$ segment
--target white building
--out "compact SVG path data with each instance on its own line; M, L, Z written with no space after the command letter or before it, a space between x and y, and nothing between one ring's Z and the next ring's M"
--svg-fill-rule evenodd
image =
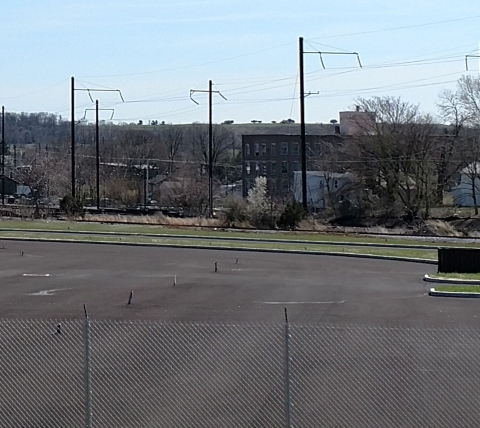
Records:
M352 181L351 175L346 173L333 173L325 171L307 171L307 204L311 207L318 209L325 209L328 205L329 199L333 198L337 201L341 201L343 197L343 193ZM294 171L294 197L297 202L302 202L302 198L303 194L302 189L302 175L301 171Z
M475 194L477 206L480 205L480 163L471 163L460 171L460 179L458 184L450 190L453 197L454 203L457 206L470 207L474 207L473 188L473 184L475 187Z

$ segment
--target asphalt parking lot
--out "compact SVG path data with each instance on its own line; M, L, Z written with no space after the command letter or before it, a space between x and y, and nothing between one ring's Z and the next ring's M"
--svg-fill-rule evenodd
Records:
M300 255L132 246L4 241L6 247L0 250L0 318L79 319L83 317L83 304L87 305L90 316L95 319L220 322L283 322L285 306L291 322L391 326L477 326L480 301L473 299L433 298L427 295L428 285L422 281L423 274L435 272L435 265L332 256ZM133 294L132 305L127 305L131 290Z
M4 381L0 397L0 427L84 426L88 407L84 391L93 391L92 426L226 427L241 426L275 427L286 425L286 329L283 309L288 309L290 346L291 418L295 427L429 426L442 427L476 426L480 415L480 370L476 362L480 346L475 328L480 299L430 298L421 276L435 271L435 265L332 256L301 255L133 246L5 241L0 243L0 375ZM92 344L87 346L83 304L90 314ZM87 371L86 345L91 351L91 362ZM62 327L61 334L55 334L58 321ZM126 304L133 290L132 305ZM87 372L92 374L87 388Z

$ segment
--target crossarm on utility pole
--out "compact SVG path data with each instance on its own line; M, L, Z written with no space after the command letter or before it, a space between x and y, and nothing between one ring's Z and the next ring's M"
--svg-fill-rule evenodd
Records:
M199 103L194 99L192 95L197 92L202 93L208 93L209 104L208 113L209 118L208 121L209 125L208 140L208 190L209 212L209 217L212 218L213 216L213 116L212 109L213 101L212 101L214 92L219 95L224 99L227 100L225 96L218 91L213 91L213 85L212 80L209 80L208 90L196 90L194 89L190 90L190 98L195 104L199 105Z

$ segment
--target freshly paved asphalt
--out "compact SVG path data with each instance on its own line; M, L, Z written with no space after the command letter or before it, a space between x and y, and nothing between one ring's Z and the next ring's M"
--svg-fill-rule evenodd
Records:
M403 262L329 256L296 255L209 250L133 247L129 246L5 241L5 248L0 250L0 318L82 319L85 303L92 319L154 320L161 321L266 322L284 322L284 307L288 308L289 321L298 323L395 326L477 326L480 303L478 299L433 298L427 295L428 285L422 281L423 274L435 272L436 266ZM127 305L130 291L134 291L133 304ZM214 272L214 261L218 261L218 272ZM47 290L57 290L45 295L40 295Z

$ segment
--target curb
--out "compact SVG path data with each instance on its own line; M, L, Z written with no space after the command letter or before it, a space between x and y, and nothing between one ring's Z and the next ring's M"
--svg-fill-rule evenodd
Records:
M480 293L462 292L452 292L440 291L436 291L434 287L429 290L429 295L431 296L442 297L446 297L467 298L480 298Z
M98 241L81 241L65 239L44 239L40 238L2 237L0 240L11 241L49 242L85 244L108 245L138 246L141 247L153 247L176 248L227 251L255 252L268 253L292 254L307 255L320 255L370 259L396 261L436 265L439 263L434 260L389 256L333 252L311 251L290 250L276 249L229 247L222 247L195 245L161 244L155 243L134 243L120 242Z
M455 279L439 278L434 278L427 274L425 274L423 280L426 282L444 284L470 285L480 285L480 280Z

